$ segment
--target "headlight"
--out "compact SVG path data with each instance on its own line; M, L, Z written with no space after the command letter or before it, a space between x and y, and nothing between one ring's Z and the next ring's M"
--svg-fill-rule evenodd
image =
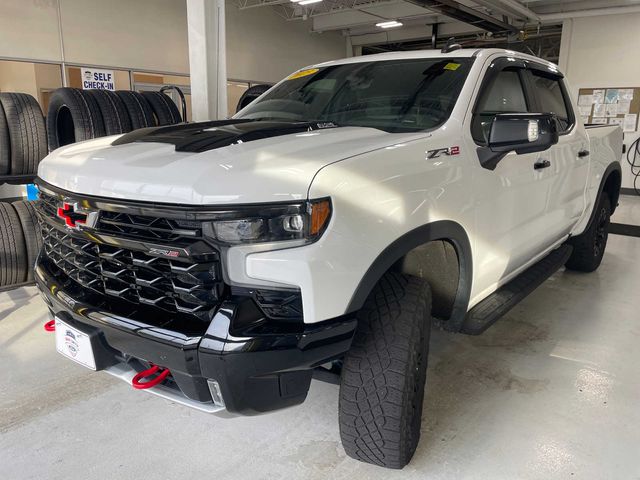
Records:
M223 218L211 222L211 230L207 233L217 242L227 244L235 244L258 243L293 240L305 240L312 241L318 238L324 231L329 222L331 211L331 202L327 199L293 204L245 207L237 211L225 213Z

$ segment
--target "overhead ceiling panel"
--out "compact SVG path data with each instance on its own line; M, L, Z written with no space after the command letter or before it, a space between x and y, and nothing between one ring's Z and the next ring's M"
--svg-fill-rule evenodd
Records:
M422 15L436 15L433 11L418 5L406 2L401 2L390 4L373 5L369 7L364 7L363 11L386 18L394 19Z
M312 18L314 31L321 31L338 29L365 23L373 24L381 20L370 14L361 11L351 10L352 11L337 12L329 14L316 16Z

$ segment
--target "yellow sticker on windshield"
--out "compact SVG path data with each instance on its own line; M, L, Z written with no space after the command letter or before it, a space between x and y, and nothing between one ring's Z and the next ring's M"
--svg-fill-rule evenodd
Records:
M308 69L299 71L291 75L287 78L287 80L291 80L296 79L315 74L320 70L316 68L314 69Z
M461 65L462 64L453 63L449 63L444 66L445 71L446 70L450 70L454 71L458 69Z

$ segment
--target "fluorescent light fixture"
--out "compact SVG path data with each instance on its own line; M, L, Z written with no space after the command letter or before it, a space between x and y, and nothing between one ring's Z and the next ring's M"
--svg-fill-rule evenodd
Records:
M300 5L305 5L322 2L324 0L304 0L296 2L297 3Z
M391 21L377 23L376 26L382 28L391 28L398 27L404 25L400 22L395 20Z

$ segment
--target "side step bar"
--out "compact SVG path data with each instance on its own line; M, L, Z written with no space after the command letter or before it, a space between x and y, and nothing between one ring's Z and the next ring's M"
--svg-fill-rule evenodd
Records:
M472 308L467 314L464 320L461 332L466 334L477 335L482 333L532 292L565 264L572 252L573 247L569 245L563 245L529 268Z

